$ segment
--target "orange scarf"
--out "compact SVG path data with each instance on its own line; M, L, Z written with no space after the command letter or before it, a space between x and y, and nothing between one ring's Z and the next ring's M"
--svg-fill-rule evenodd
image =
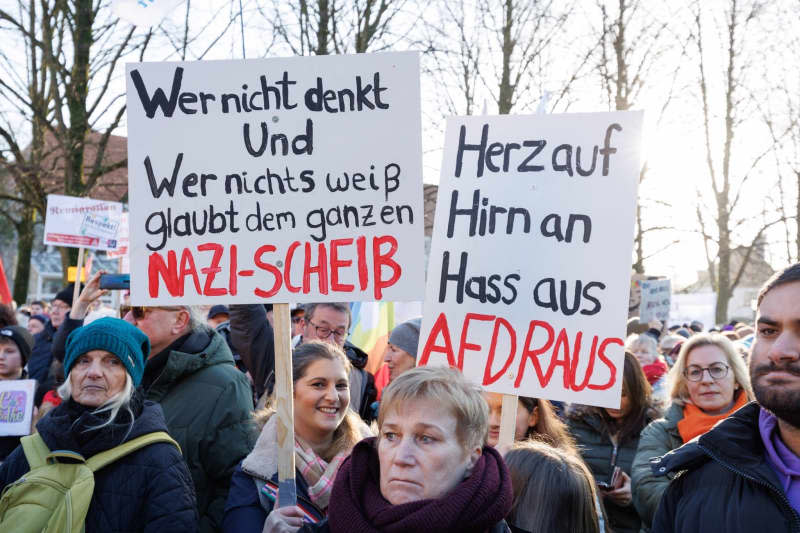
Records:
M678 422L677 427L684 444L695 437L703 434L710 430L717 422L726 418L731 414L748 403L746 394L740 390L738 393L738 397L733 406L728 412L717 415L709 415L704 412L694 404L688 403L685 405L683 410L684 418Z

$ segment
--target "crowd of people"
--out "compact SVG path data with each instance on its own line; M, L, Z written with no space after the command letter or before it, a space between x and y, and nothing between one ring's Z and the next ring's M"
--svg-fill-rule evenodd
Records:
M500 443L501 395L481 391L454 369L416 366L421 317L404 322L392 329L384 355L389 383L378 382L367 369L367 354L347 339L353 320L348 303L311 303L291 310L296 506L279 506L278 426L275 399L275 338L271 305L215 305L203 313L191 306L121 307L116 315L97 307L107 292L99 288L99 273L90 279L73 302L74 287L65 287L50 303L34 302L22 309L0 308L0 380L36 379L33 434L23 437L0 437L0 531L25 520L31 531L52 530L68 517L78 517L87 532L150 531L247 533L297 531L366 532L588 532L800 531L800 263L776 273L761 290L754 324L732 323L708 330L698 321L678 326L630 319L625 347L620 406L615 410L519 396L512 444ZM53 497L48 483L32 488L32 479L58 476L93 478L93 491L74 490L71 499Z

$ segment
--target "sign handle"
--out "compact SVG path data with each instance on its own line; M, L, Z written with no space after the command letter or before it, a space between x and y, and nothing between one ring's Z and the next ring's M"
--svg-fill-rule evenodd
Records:
M289 304L282 303L273 305L275 361L275 404L277 420L278 466L279 487L278 492L278 507L283 507L296 505L295 465L295 445L293 415L293 393L291 339L291 325Z
M498 444L500 446L513 444L515 433L516 417L518 405L518 395L503 394L502 401L500 429Z
M80 294L80 289L81 275L83 266L84 254L84 247L79 248L77 263L74 286L73 295L73 304L77 301Z

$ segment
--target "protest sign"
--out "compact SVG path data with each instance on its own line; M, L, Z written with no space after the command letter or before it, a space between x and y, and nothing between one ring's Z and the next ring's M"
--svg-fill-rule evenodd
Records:
M113 250L117 247L116 230L118 226L118 218L122 211L122 204L118 202L104 201L92 199L50 194L48 198L44 235L44 244L48 245L105 250Z
M383 300L406 301L421 300L424 286L424 256L418 55L414 52L257 60L127 64L131 279L132 304L185 304Z
M636 195L640 165L641 112L489 117L455 117L448 121L432 243L418 364L452 364L486 390L511 395L524 395L614 408L619 407Z
M640 322L649 322L654 319L659 320L662 324L666 324L669 318L671 305L671 284L669 279L660 279L658 280L644 280L640 282L641 295L640 310Z
M5 380L0 382L0 436L23 436L31 433L34 398L36 380Z
M116 249L107 251L106 255L109 258L115 258L122 257L128 254L129 240L129 229L128 212L122 212L119 217L119 225L117 231L117 245Z

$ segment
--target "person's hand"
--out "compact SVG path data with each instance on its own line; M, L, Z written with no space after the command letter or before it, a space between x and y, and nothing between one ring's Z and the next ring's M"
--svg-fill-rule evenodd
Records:
M264 524L262 533L294 533L302 527L304 519L302 511L296 506L289 506L291 507L274 508L269 514Z
M631 485L631 479L624 471L620 471L619 478L621 481L619 488L603 492L605 497L620 506L629 506L632 500Z
M91 304L109 292L107 290L99 288L99 282L100 276L106 273L103 269L92 276L81 292L77 301L73 303L69 316L71 319L80 320L84 319Z

